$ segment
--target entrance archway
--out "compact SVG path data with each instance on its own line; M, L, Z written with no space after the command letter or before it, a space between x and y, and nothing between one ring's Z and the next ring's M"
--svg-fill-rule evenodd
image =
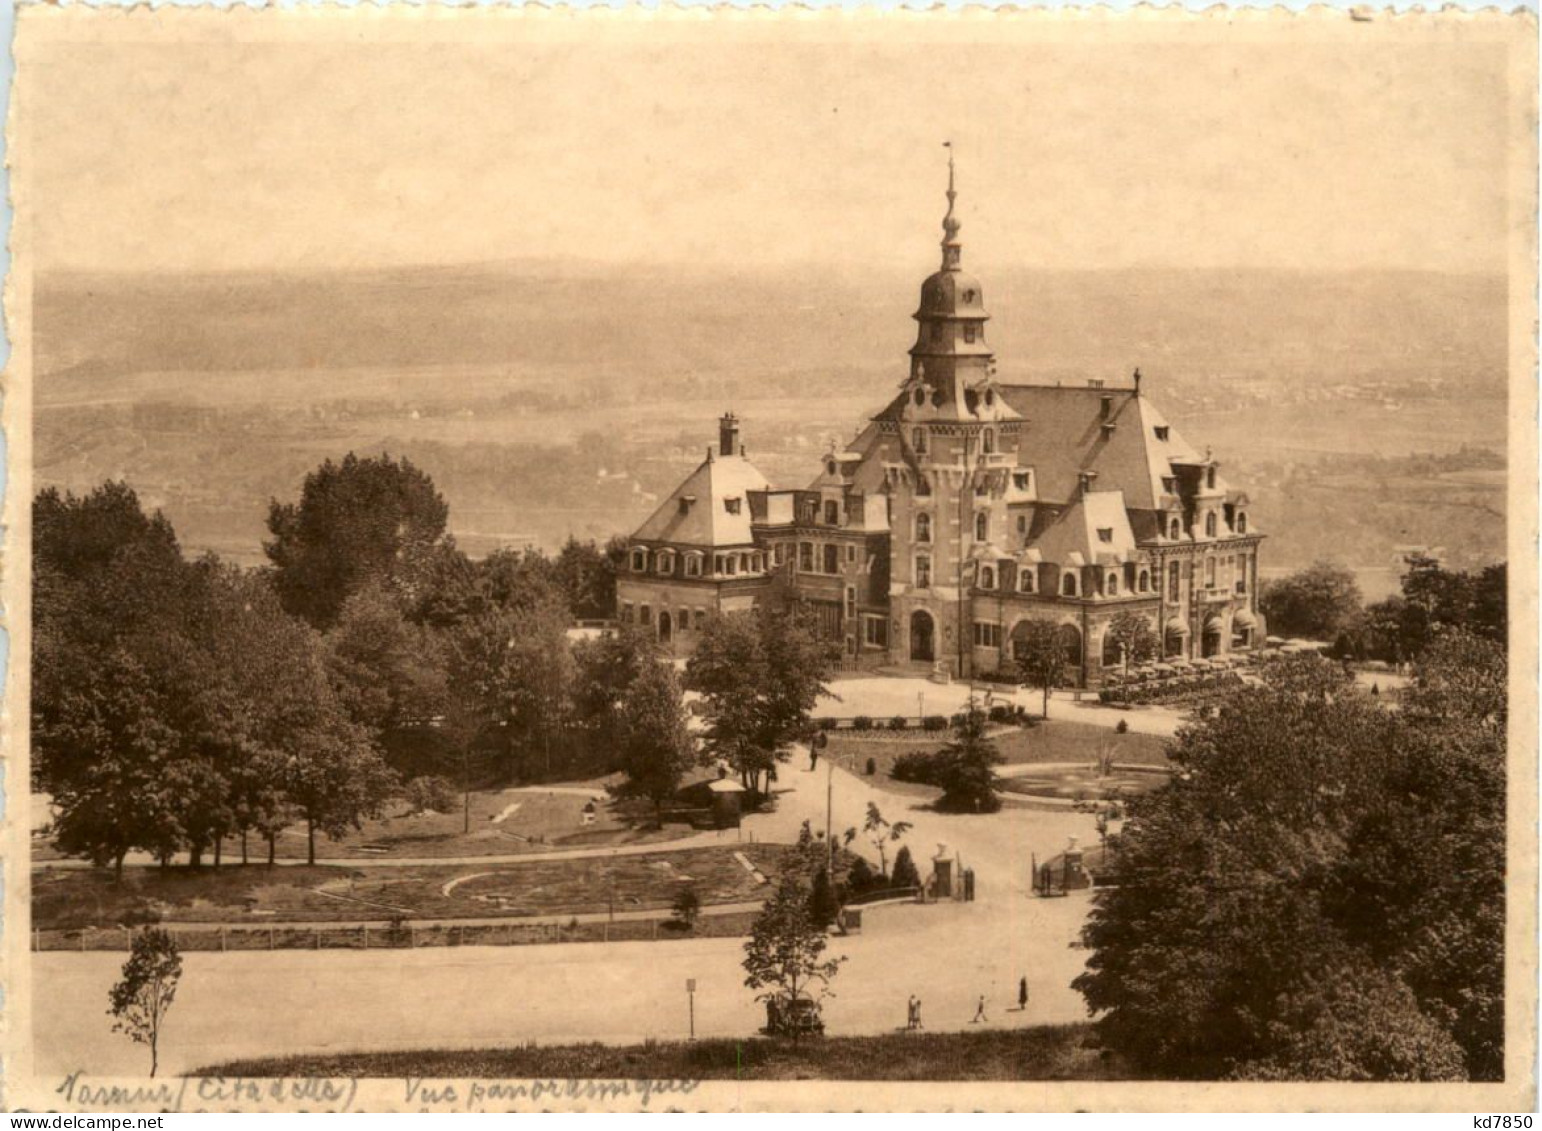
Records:
M1201 656L1206 659L1220 654L1222 647L1223 626L1219 617L1213 615L1207 618L1203 626L1201 641Z
M671 615L668 611L661 611L658 620L658 630L660 642L669 643L672 637L672 631L673 627Z
M914 661L931 662L935 660L935 624L931 615L923 610L918 610L912 614L910 625L910 658Z
M1081 671L1083 660L1083 645L1081 632L1074 625L1061 625L1058 631L1064 646L1065 661L1064 672L1064 681L1071 686L1081 686Z

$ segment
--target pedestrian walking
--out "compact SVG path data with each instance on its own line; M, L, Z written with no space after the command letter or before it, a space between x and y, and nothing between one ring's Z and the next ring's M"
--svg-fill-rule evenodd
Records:
M986 1008L984 995L980 995L975 1016L971 1019L971 1024L975 1023L988 1022L985 1010Z
M914 1028L919 1030L924 1028L921 1011L922 1003L918 996L912 999L914 1003L913 1008Z
M809 770L812 771L816 768L818 757L818 748L816 744L811 741L810 748L810 757Z
M916 1029L918 1023L917 1012L917 999L912 994L907 1001L907 1021L906 1030L909 1031Z
M1029 996L1028 986L1026 976L1020 979L1018 994L1018 1005L1019 1011L1025 1011Z

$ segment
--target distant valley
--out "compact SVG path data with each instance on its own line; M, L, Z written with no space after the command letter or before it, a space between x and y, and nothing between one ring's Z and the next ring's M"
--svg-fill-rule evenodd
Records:
M187 549L258 561L268 498L292 498L310 467L351 450L405 454L430 472L451 505L451 527L469 552L627 532L701 456L725 407L740 413L751 455L774 482L802 484L829 443L847 440L903 378L917 283L930 264L869 278L825 269L717 275L678 269L520 263L294 276L47 275L36 282L35 474L38 484L81 489L121 476L172 518ZM1124 383L1139 364L1149 391L1188 440L1212 448L1251 495L1273 569L1293 568L1325 555L1356 566L1375 597L1399 545L1441 545L1459 567L1505 555L1506 301L1503 277L1407 274L1310 275L1274 272L1011 272L980 266L1003 381Z

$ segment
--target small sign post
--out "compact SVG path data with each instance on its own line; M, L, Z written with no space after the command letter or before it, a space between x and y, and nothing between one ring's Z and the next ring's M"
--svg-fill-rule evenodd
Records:
M690 1039L694 1041L694 995L696 991L697 982L695 978L688 978L686 981L686 989L688 994L689 1008L689 1029Z

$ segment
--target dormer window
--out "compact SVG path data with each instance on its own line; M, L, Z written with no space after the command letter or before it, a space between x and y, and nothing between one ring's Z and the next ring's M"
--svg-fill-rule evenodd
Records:
M1022 491L1028 491L1031 487L1031 471L1025 470L1021 470L1012 472L1012 480L1015 489Z
M1030 565L1019 568L1018 577L1018 588L1021 593L1034 593L1036 589L1036 578L1034 569Z
M633 549L631 556L631 567L634 572L642 572L646 571L647 565L647 549L639 547Z
M1247 520L1246 513L1242 511L1238 511L1236 517L1236 532L1239 534L1247 534Z
M1177 540L1181 538L1181 523L1179 518L1175 517L1171 520L1169 534L1170 539Z
M969 323L964 325L964 338L966 343L975 343L977 332L976 324Z
M1164 493L1171 495L1177 494L1177 481L1176 477L1168 476L1162 478L1162 484Z
M1206 537L1211 538L1216 537L1217 531L1217 519L1215 513L1213 512L1206 515L1205 530Z
M1078 596L1078 587L1076 574L1072 572L1067 572L1063 575L1062 584L1062 596L1073 597Z
M1207 468L1206 480L1208 489L1214 489L1216 485L1216 467L1213 465Z
M1170 427L1167 425L1156 425L1153 429L1155 437L1158 441L1165 442L1169 440L1170 432Z
M681 496L678 501L678 510L679 514L684 515L688 514L691 508L692 500L689 496Z
M834 500L826 500L824 503L824 522L828 525L839 525L839 503Z
M918 387L914 393L914 403L918 406L922 406L925 401L925 393L924 389Z
M836 461L832 460L827 461L826 467L827 469L827 474L834 476L837 472L837 466Z
M1114 596L1118 594L1119 590L1118 574L1111 572L1106 575L1105 582L1105 595L1110 596Z
M982 589L994 589L996 585L995 571L992 567L986 566L980 569L978 586Z
M675 555L673 550L664 550L659 552L656 558L656 572L662 575L668 575L674 573Z
M1138 573L1137 584L1137 591L1143 593L1150 591L1150 576L1149 571L1143 569Z
M703 560L700 554L692 553L686 555L684 560L685 572L685 576L689 578L701 577L702 572Z
M962 293L962 299L965 304L971 304L975 301L976 295L976 291L971 288L966 288Z
M1097 528L1097 537L1101 543L1112 544L1113 540L1113 528Z

